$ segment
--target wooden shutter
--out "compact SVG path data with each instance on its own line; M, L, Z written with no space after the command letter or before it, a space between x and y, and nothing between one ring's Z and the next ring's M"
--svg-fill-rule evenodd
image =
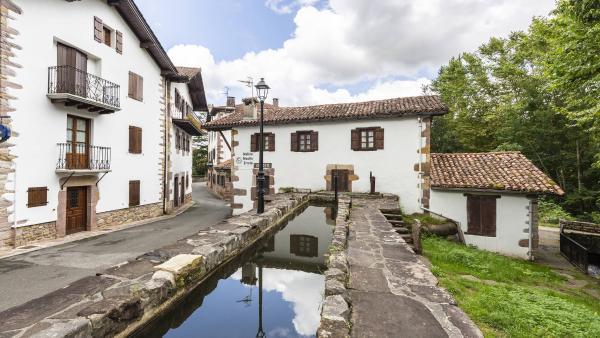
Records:
M133 126L129 126L129 152L135 154L140 154L142 151L142 129L138 127Z
M299 147L298 140L298 133L291 133L291 151L296 152L298 151L298 145Z
M474 235L481 235L481 227L480 204L480 200L479 196L475 196L467 195L467 233Z
M355 129L351 130L351 149L354 150L360 150L361 148L360 130L358 129Z
M318 132L314 131L311 131L311 151L317 151L318 149Z
M131 98L141 101L143 101L143 77L140 76L132 72L129 72L129 77L128 96Z
M268 151L275 151L275 134L273 133L269 133L268 132L267 137L269 137L269 149L265 149Z
M496 197L492 196L480 196L480 205L481 227L483 236L487 236L496 237Z
M128 92L128 96L131 98L135 98L137 77L136 77L134 73L130 72L129 73Z
M123 39L122 32L118 31L116 31L116 49L117 53L122 54L123 52Z
M251 137L251 152L255 152L258 151L258 134L252 134Z
M32 207L42 206L47 205L48 201L47 200L47 191L48 191L47 187L31 187L27 189L28 195L28 200L27 207L31 208Z
M101 19L97 17L94 17L94 39L98 42L102 43L103 39L103 24Z
M134 181L129 181L129 206L138 206L140 203L140 181L138 180L132 180Z
M137 75L137 88L136 97L139 101L143 101L143 77Z
M384 149L384 129L379 127L374 130L374 143L375 149Z

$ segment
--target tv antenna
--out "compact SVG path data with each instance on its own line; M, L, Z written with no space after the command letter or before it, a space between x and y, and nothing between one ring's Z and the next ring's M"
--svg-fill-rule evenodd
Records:
M246 85L246 86L251 88L251 97L254 98L254 89L253 78L249 76L248 76L246 80L238 80L238 82L240 82Z
M227 97L225 98L229 97L229 87L225 86L224 89L225 90L221 93Z

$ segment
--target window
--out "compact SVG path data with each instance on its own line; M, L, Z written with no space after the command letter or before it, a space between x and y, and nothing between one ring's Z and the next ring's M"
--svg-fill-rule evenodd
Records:
M103 23L101 19L97 17L94 17L94 39L98 42L103 42Z
M47 197L47 191L48 191L47 187L31 187L27 189L28 195L28 200L27 207L31 208L32 207L44 206L48 204Z
M375 150L384 149L384 129L379 127L374 127L372 128L358 128L351 131L351 146L352 150L359 151L368 151Z
M275 151L275 134L273 133L265 133L263 134L264 138L264 143L263 147L264 151ZM255 152L259 151L259 142L258 142L260 134L256 133L256 134L251 135L251 152Z
M468 225L467 234L472 235L496 237L496 200L500 196L482 195L467 195L467 221Z
M115 35L116 37L116 49L117 53L122 54L123 52L123 36L121 32L117 30Z
M129 182L129 206L136 206L140 205L140 181L138 180L132 180L130 181Z
M314 131L299 131L291 134L291 151L296 152L312 152L318 150L318 132Z
M313 236L305 235L290 235L290 253L291 253L297 256L306 257L318 257L318 238Z
M129 75L128 96L131 98L139 101L143 101L143 77L139 75L129 71Z
M108 27L104 26L103 29L103 43L108 46L112 46L112 32Z
M142 152L142 128L137 127L133 126L129 126L129 153L136 154L141 154Z

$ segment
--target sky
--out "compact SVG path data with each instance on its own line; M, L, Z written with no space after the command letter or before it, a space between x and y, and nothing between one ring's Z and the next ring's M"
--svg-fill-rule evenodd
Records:
M262 76L272 89L267 100L278 97L282 106L292 106L373 100L422 94L422 88L435 78L440 67L462 52L470 52L493 37L507 37L512 31L526 30L533 16L548 16L554 6L554 0L136 0L137 4L176 66L201 67L208 103L223 106L227 92L238 101L251 95L251 90L238 80L253 78L255 84Z

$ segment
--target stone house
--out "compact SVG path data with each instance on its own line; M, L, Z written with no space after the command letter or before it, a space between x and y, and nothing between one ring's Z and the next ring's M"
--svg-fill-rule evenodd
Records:
M437 96L419 96L364 102L298 107L282 107L268 104L265 108L265 163L269 195L277 192L282 188L292 187L313 190L333 190L332 179L337 174L340 190L351 192L370 192L372 180L376 191L398 195L406 212L412 213L421 211L421 205L428 206L428 196L423 192L424 174L428 164L430 126L433 116L447 113L447 108ZM256 100L245 99L243 105L238 105L229 113L206 124L205 128L210 132L219 133L227 131L231 133L231 183L233 195L231 204L235 214L247 211L254 207L256 199L256 179L258 156L258 104Z
M538 195L543 194L563 195L562 189L519 152L494 152L490 153L475 153L431 154L431 168L430 181L431 189L429 211L451 219L457 222L464 233L465 242L484 249L516 257L533 259L538 245Z
M3 124L10 126L14 135L0 148L2 197L0 209L0 249L24 245L34 241L61 237L74 233L119 225L163 215L191 200L191 137L201 132L200 122L194 112L207 110L201 72L197 69L175 67L132 0L111 1L99 0L78 1L60 0L3 0L1 4L2 34L0 41L2 78L0 82L0 105Z

